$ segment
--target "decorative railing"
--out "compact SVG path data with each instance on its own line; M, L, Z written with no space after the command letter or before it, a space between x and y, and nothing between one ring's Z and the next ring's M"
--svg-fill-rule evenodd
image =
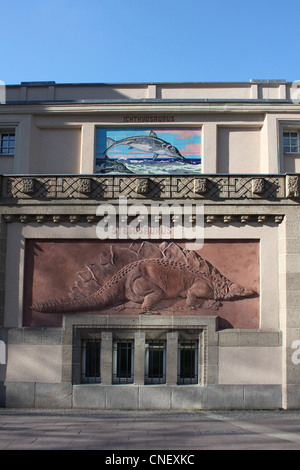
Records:
M171 176L167 175L135 176L109 175L105 176L91 175L13 175L3 175L1 179L1 203L14 202L21 200L37 200L44 201L70 199L93 200L97 201L115 199L123 196L132 199L164 200L169 199L199 200L252 199L271 200L275 201L284 198L300 198L300 175L294 175L204 175L200 177L190 176Z

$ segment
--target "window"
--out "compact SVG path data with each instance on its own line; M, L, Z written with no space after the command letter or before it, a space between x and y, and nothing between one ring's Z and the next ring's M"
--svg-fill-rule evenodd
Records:
M4 132L0 133L0 154L3 155L14 155L15 151L15 133L13 132Z
M113 356L113 383L133 383L134 377L133 371L134 355L134 350L133 341L117 341L114 343Z
M299 146L299 135L298 131L285 131L287 132L283 132L283 150L284 154L291 153L300 153Z
M146 344L146 354L145 369L146 367L145 382L147 384L157 384L166 383L166 341L148 341Z
M98 340L86 340L88 341L83 341L82 346L82 383L100 383L101 381L100 365L101 355L101 342Z
M178 352L178 384L194 384L198 383L198 341L186 341L179 343Z

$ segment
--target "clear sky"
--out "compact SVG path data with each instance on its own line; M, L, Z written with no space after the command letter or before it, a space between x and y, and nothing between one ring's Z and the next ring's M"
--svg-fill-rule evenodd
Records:
M253 79L285 79L289 81L300 80L299 41L300 0L252 0L248 2L241 0L36 0L15 0L11 2L1 0L0 5L0 38L2 44L0 58L0 79L7 84L18 84L22 81L55 81L59 83L163 82L238 82Z

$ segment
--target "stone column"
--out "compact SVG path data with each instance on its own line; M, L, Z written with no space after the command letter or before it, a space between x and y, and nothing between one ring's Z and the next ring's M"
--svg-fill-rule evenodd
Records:
M144 385L145 379L145 332L141 331L137 331L135 334L134 355L134 384L139 385Z
M166 356L167 354L166 361L166 384L177 384L178 364L178 331L171 331L167 333L167 347Z
M2 215L0 215L0 327L4 325L4 303L5 283L5 269L6 247L6 224Z
M283 408L288 409L300 409L300 229L299 231L300 220L299 207L295 206L288 209L284 221L280 227L279 239L280 267L280 326L283 333Z
M111 331L103 331L101 337L101 383L105 385L112 385L113 363L113 335Z

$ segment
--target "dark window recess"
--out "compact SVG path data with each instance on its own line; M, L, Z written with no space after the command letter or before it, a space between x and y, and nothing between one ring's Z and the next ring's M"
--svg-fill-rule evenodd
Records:
M194 384L198 383L198 341L187 341L179 343L178 354L178 384Z
M82 348L82 383L100 383L101 381L100 360L101 362L101 342L97 340L89 340L87 341L83 341Z
M133 371L133 356L134 350L133 341L118 341L114 343L113 368L113 383L133 383L134 378Z
M148 341L146 344L146 365L145 384L157 384L166 383L166 341Z

